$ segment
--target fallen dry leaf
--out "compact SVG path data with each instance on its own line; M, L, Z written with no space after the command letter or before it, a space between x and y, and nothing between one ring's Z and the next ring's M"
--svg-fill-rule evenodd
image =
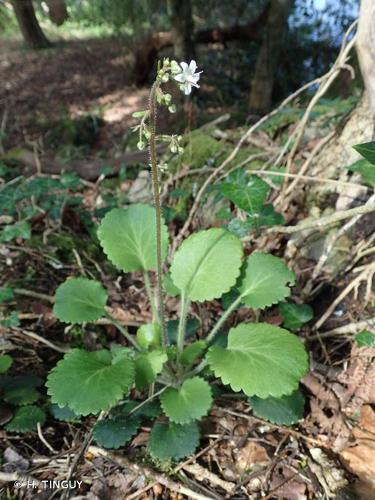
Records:
M375 411L369 405L362 407L359 425L353 429L352 433L355 440L353 445L348 447L341 451L340 456L342 461L350 471L359 477L363 481L375 485Z
M236 467L239 473L242 474L247 471L252 469L257 468L269 462L269 457L264 447L253 441L249 441L235 453L236 457Z

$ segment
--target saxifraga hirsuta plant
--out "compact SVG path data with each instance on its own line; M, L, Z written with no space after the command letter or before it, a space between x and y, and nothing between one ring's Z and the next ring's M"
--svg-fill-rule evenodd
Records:
M108 313L106 291L99 282L84 278L71 278L57 288L53 314L65 323L86 323L106 316L128 340L129 346L116 345L93 352L78 348L71 349L48 375L47 387L53 403L70 409L78 415L97 414L105 409L109 417L97 422L93 431L94 439L103 447L117 448L128 442L136 432L144 419L155 420L148 441L148 450L153 457L163 460L177 460L192 453L199 444L199 420L208 414L212 403L211 381L216 377L235 391L241 391L254 401L254 409L261 407L259 399L270 403L269 414L280 404L285 415L290 400L297 409L303 406L299 397L292 396L298 389L298 383L308 368L307 356L302 343L295 335L282 328L265 323L242 323L226 332L224 327L229 316L240 307L263 309L284 300L289 295L295 276L279 258L258 252L244 258L241 241L235 235L223 228L214 228L194 233L184 240L175 254L168 272L163 275L164 262L168 252L168 231L161 214L159 179L165 167L157 163L156 140L168 141L172 153L181 153L181 137L176 135L157 137L156 132L156 107L161 104L174 112L171 95L163 91L163 84L174 80L187 96L201 77L194 60L189 65L165 59L158 69L156 80L151 89L149 110L134 113L142 122L135 128L139 134L138 148L149 145L155 207L139 204L110 210L101 222L98 232L99 241L109 260L122 272L142 271L153 317L152 323L141 326L134 337ZM191 322L188 317L191 302L203 302L221 298L228 291L235 298L206 336L190 343L186 343L187 331L191 334ZM165 321L163 282L168 294L180 297L180 311L177 329L174 321ZM149 273L156 270L156 294L152 289ZM137 396L137 400L130 400L130 393Z

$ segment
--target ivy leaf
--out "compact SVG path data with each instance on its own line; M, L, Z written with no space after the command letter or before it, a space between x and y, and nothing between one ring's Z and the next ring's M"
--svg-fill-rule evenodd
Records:
M126 352L113 355L109 350L101 350L93 352L88 352L81 349L73 349L64 356L51 371L47 380L48 393L51 397L52 401L60 406L68 406L77 414L87 415L91 413L95 414L112 406L124 396L129 390L134 381L134 363Z
M265 204L259 212L255 212L249 216L245 221L237 218L232 219L227 226L229 231L236 235L237 237L242 238L247 235L251 231L263 227L267 227L275 225L279 225L284 224L285 220L283 216L279 213L275 211L272 204Z
M5 427L7 431L14 432L28 432L36 430L38 422L43 425L46 419L45 411L36 406L31 405L19 408L16 412L13 418Z
M99 240L104 252L112 263L119 269L125 272L156 269L157 265L156 246L155 209L151 206L140 204L135 204L126 209L122 209L116 208L107 213L99 226L98 233ZM168 231L166 226L163 222L161 229L162 258L165 259L167 253L168 243Z
M210 386L205 380L199 377L193 377L184 382L179 389L171 388L166 389L160 396L161 405L164 412L172 422L183 424L199 419L207 414L212 405L212 395Z
M167 354L161 350L155 350L148 353L138 355L135 360L135 382L137 389L141 390L153 383L155 381L156 377L162 370L164 364L168 358Z
M11 366L13 362L13 360L11 356L7 355L0 355L0 374L3 373L5 373Z
M371 142L364 143L353 146L353 147L361 156L367 160L373 165L375 165L375 141L371 141Z
M60 421L73 422L79 420L79 416L74 413L70 408L66 406L62 407L56 404L51 404L50 409L49 407L50 412L54 418Z
M250 214L246 222L254 228L258 228L268 226L266 227L277 225L281 225L285 223L284 217L279 213L275 211L272 204L265 204L258 213Z
M199 340L186 347L181 354L180 358L180 362L184 365L192 365L197 358L202 355L207 347L207 343L203 340Z
M31 227L29 223L25 221L21 221L11 225L6 225L0 233L0 243L9 242L12 240L17 238L26 239L31 239Z
M256 396L249 398L249 400L255 415L261 418L268 420L273 423L283 425L291 425L297 423L303 416L305 400L303 395L299 389L291 394L278 398L270 397L263 399Z
M249 396L257 395L262 398L266 398L270 396L279 397L289 394L297 388L300 378L306 373L308 366L307 356L303 344L296 336L281 328L263 323L255 324L241 324L229 331L227 348L212 346L209 350L207 356L208 363L216 376L221 378L224 384L229 384L234 391L242 391Z
M174 284L182 290L189 299L200 302L220 297L234 285L239 274L242 255L242 247L240 241L232 234L222 228L214 228L205 231L201 231L191 235L184 241L174 257L171 269L171 276Z
M365 159L361 159L354 163L348 167L349 170L360 174L363 180L363 182L375 188L375 162L372 163Z
M270 189L267 183L258 177L253 175L249 176L246 175L246 177L238 182L226 182L220 185L220 189L221 193L239 208L250 214L259 213Z
M193 453L196 449L199 443L200 435L198 426L196 422L192 422L184 425L177 424L170 422L172 423L156 423L151 430L148 442L148 449L150 453L154 458L162 460L170 460L168 459L179 460Z
M0 287L0 303L3 303L12 300L14 297L13 289L9 287Z
M358 347L371 347L369 348L375 347L375 334L369 331L362 331L355 335L355 340Z
M247 258L244 277L239 288L242 300L246 305L255 309L261 309L277 303L281 300L290 295L290 290L287 284L294 284L295 280L295 276L293 272L289 270L282 260L274 256L263 253L253 253Z
M313 317L313 310L310 305L302 304L294 304L283 302L278 305L279 312L283 318L283 326L288 329L299 329L303 324L309 322Z
M93 437L97 443L105 448L111 448L115 449L127 443L137 432L141 421L135 417L116 417L98 421L93 428Z
M82 323L91 321L95 321L100 318L105 314L105 307L108 297L106 291L99 282L83 278L73 278L66 281L58 287L55 296L55 303L53 309L54 315L61 321L68 323Z

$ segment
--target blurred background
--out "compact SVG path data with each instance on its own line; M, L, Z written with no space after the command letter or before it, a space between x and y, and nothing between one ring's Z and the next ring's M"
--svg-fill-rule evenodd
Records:
M154 76L158 57L172 56L181 61L195 58L203 72L201 92L194 92L189 105L189 127L194 127L229 111L232 119L239 124L265 113L274 105L306 82L325 73L335 59L345 31L358 14L358 0L187 0L183 2L176 0L0 0L0 109L3 120L1 141L3 149L37 141L39 147L53 151L67 160L105 151L115 154L135 146L129 133L132 112L143 107L147 97L147 89ZM332 98L355 96L355 88L361 85L358 79L351 80L349 71L343 71L327 97ZM173 118L179 130L186 126L186 116Z

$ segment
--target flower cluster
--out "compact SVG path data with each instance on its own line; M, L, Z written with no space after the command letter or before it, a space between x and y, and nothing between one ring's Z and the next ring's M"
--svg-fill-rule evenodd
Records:
M177 61L165 58L161 65L159 61L156 80L154 87L154 97L159 105L166 106L171 113L175 112L176 108L172 101L172 95L162 90L162 85L170 81L175 81L180 89L185 95L189 95L194 87L199 88L198 82L202 71L197 71L197 63L193 60L188 64L185 62L178 63ZM151 133L148 124L148 120L150 116L150 110L134 112L132 117L141 118L141 122L136 126L132 128L139 133L139 138L137 146L140 150L144 149L147 143L150 139ZM169 143L169 148L171 152L180 154L184 151L181 145L182 137L177 135L167 136L162 135L158 138Z

